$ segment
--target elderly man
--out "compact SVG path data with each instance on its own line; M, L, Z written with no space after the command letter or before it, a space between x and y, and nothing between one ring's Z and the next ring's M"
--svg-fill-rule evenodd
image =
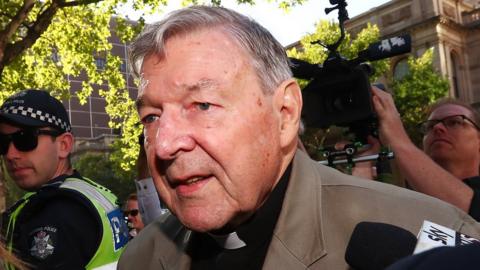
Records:
M318 164L297 148L297 136L302 105L301 91L297 83L292 77L285 51L269 32L252 20L231 10L213 7L197 6L175 11L161 21L148 26L132 45L131 57L136 75L142 78L137 102L139 115L144 127L146 153L151 175L162 200L171 211L171 215L160 218L129 243L119 262L119 269L318 269L348 269L344 257L346 246L355 225L365 220L395 224L417 233L424 218L477 237L479 230L474 220L459 210L438 200L414 192L375 182L361 181Z
M0 153L3 157L4 163L9 174L18 186L27 192L25 196L4 213L2 229L10 251L14 250L21 259L37 269L93 269L101 267L103 269L114 269L121 252L128 239L128 235L123 216L116 202L116 196L109 191L90 180L81 177L79 173L73 170L69 158L73 149L74 139L67 113L61 102L51 96L46 91L36 90L26 90L9 97L0 108ZM5 269L13 269L12 265L7 264Z
M428 113L428 120L422 123L420 127L424 135L423 142L423 152L414 145L409 138L402 124L391 95L385 92L374 89L373 103L379 116L380 130L380 140L386 145L390 146L395 153L398 167L408 183L417 191L433 196L450 203L467 212L478 221L480 221L480 179L479 175L480 161L480 138L479 125L480 117L477 111L467 104L457 100L449 99L440 100L431 107Z

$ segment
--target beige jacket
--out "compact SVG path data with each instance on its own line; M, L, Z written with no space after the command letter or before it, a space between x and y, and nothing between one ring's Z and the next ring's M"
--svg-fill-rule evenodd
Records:
M304 269L350 269L344 259L345 250L355 225L362 221L382 222L402 227L416 235L425 219L480 239L480 225L465 213L451 205L429 196L394 186L352 177L322 165L310 159L303 152L297 152L294 159L292 171L282 208L264 264L264 269L285 270ZM144 229L139 235L128 244L119 262L119 269L189 269L190 258L184 251L188 243L190 231L186 230L174 216L164 216Z

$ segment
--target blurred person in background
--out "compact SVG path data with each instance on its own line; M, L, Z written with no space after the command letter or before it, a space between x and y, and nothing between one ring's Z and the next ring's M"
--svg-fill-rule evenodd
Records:
M150 174L148 167L146 155L144 147L144 137L143 132L139 137L139 145L140 147L136 165L137 167L137 178L135 182L136 192L137 196L138 208L140 211L142 221L144 225L147 225L155 220L163 214L167 212L167 210L163 208L162 204Z
M127 224L129 228L129 233L131 237L135 237L144 227L144 225L139 209L137 194L134 193L129 195L127 199L125 204L124 215L127 220Z
M400 172L410 186L415 190L440 199L454 205L468 213L478 221L480 221L480 179L479 175L480 161L480 116L474 108L464 102L450 98L442 99L432 105L427 112L428 118L419 125L423 135L423 151L416 147L409 137L404 128L399 114L396 108L391 94L373 87L373 103L379 119L379 127L380 141L395 153L395 160Z

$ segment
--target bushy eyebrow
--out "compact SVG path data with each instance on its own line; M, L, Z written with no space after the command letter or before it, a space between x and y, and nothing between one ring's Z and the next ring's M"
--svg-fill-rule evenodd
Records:
M181 85L180 89L181 88L185 89L190 92L195 92L205 90L212 90L216 88L218 88L218 82L217 82L214 80L204 78L206 79L201 79L197 82L193 84L189 85L187 84Z

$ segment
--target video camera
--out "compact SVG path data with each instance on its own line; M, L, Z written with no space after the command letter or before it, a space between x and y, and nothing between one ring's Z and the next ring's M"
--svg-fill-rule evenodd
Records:
M322 64L311 64L302 60L290 58L293 73L296 78L307 79L311 80L303 90L304 108L302 112L302 118L308 127L327 128L333 125L348 128L349 132L353 133L358 141L365 144L367 136L371 134L375 135L378 124L372 102L371 87L369 78L374 72L372 67L365 61L375 61L410 52L411 48L411 40L409 35L389 38L370 45L366 50L360 52L357 58L348 61L336 51L345 37L344 22L349 19L346 8L347 4L344 0L329 0L330 4L336 6L324 9L327 14L336 9L340 11L338 16L341 33L340 37L334 44L326 45L320 44L328 49L329 53L326 61Z

